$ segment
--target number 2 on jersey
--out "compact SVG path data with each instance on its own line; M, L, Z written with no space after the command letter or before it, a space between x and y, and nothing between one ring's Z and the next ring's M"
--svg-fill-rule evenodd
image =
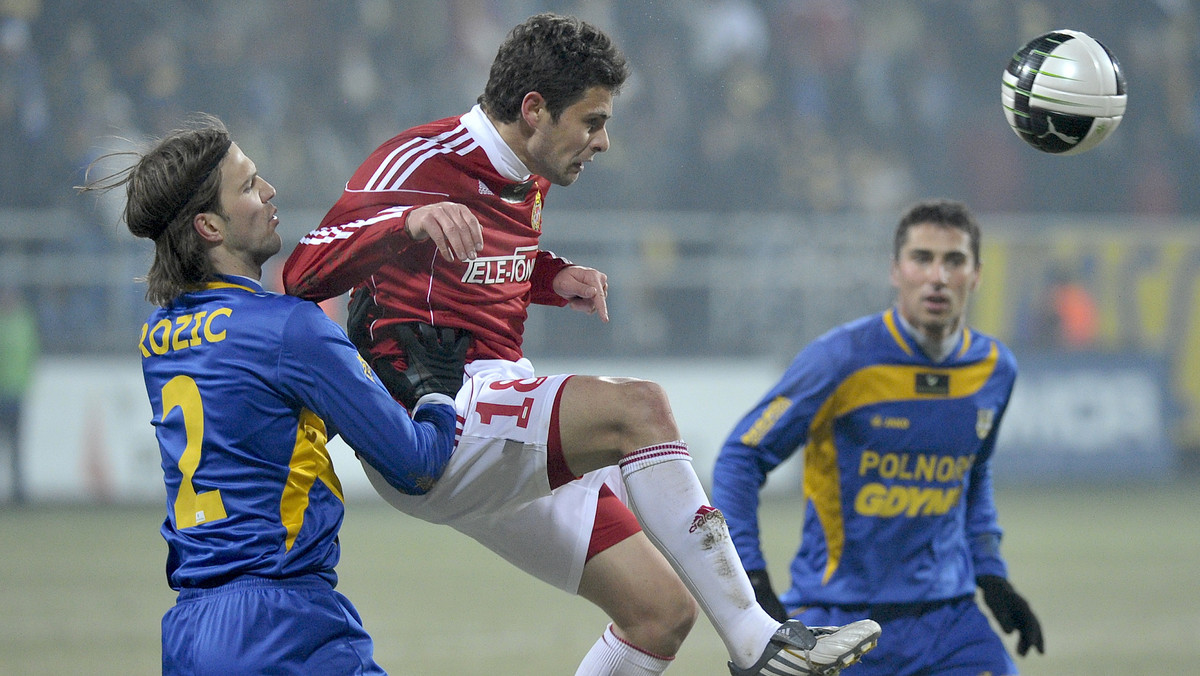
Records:
M163 421L175 408L179 408L183 416L186 441L184 450L178 461L178 466L182 475L174 508L176 528L182 529L225 518L226 513L219 490L212 490L197 494L192 479L200 463L204 426L203 403L197 383L190 376L180 375L171 379L162 389Z

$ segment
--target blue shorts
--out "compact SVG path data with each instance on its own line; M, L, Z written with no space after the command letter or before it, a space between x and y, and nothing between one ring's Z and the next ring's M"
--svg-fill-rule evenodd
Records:
M869 617L881 625L882 633L876 648L867 654L851 669L854 676L1012 676L1019 672L1003 644L971 596L942 603L853 607L806 607L795 616L809 626L829 626L842 625Z
M373 659L373 644L351 602L316 574L283 581L245 577L211 589L184 589L162 619L162 671L163 675L230 676L234 674L353 675L386 675Z

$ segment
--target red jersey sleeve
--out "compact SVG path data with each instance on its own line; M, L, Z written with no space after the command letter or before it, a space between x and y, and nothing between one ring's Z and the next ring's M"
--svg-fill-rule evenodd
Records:
M549 251L542 250L537 253L536 262L531 280L531 290L530 301L535 304L563 307L567 305L568 300L555 292L553 288L553 280L561 270L574 264L569 260L559 257Z
M319 227L302 238L285 263L283 270L283 282L286 293L317 302L343 294L361 282L387 261L394 258L413 242L406 229L407 215L411 208L386 205L382 209L369 205L354 209L345 194L326 216Z

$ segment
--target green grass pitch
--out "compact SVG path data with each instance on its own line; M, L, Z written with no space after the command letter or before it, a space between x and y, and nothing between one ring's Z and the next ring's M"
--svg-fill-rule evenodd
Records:
M1169 674L1197 673L1200 661L1200 487L1195 482L1147 486L1069 485L1001 489L998 498L1012 580L1041 616L1048 654L1017 659L1024 675ZM376 643L376 658L392 675L568 675L604 628L605 617L589 604L528 578L474 542L446 528L427 525L372 501L350 503L342 537L341 590L355 603ZM161 507L86 506L0 507L0 674L18 676L45 674L139 675L159 673L159 619L174 598L162 575L166 548L157 532ZM668 673L687 676L726 674L724 648L705 619L701 619ZM775 580L782 581L795 539L797 502L775 499L764 506L765 541Z

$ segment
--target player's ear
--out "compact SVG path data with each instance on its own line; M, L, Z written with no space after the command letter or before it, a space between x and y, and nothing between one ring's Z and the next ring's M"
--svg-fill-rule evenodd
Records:
M550 114L543 96L539 93L535 91L529 92L523 98L521 106L521 115L526 124L533 128L538 128L544 122L549 119Z
M223 224L219 216L212 212L203 212L193 216L193 226L202 239L214 243L219 243L223 241Z

